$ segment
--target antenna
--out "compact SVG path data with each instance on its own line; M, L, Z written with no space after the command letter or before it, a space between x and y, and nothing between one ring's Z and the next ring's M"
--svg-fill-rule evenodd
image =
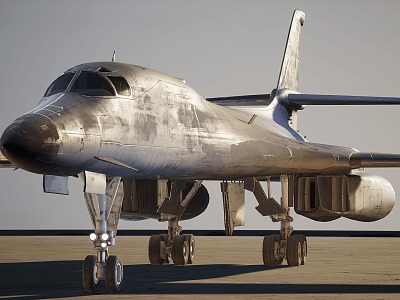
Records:
M116 51L114 50L112 58L112 62L115 62Z

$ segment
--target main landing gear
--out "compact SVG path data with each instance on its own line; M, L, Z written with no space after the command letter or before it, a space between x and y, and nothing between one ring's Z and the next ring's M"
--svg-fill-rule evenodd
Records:
M89 235L91 240L98 255L88 255L84 261L82 271L82 281L85 292L93 293L98 290L100 281L105 281L106 290L111 293L117 293L122 289L123 281L123 264L121 258L118 256L109 255L108 247L115 245L115 239L117 231L117 227L120 215L123 197L123 191L121 177L117 177L107 181L106 194L84 193L85 199L95 232Z
M221 183L221 189L223 197L225 228L226 235L232 235L235 226L240 226L244 225L244 191L245 189L253 193L259 204L256 209L261 215L271 217L273 222L280 222L280 234L268 235L264 237L262 249L262 254L264 265L271 266L281 265L283 260L287 260L289 266L298 266L304 264L307 256L307 241L304 235L292 235L293 227L290 225L293 220L290 214L290 207L293 206L293 193L290 193L289 182L292 178L286 174L280 177L282 192L281 203L279 204L271 195L270 178L267 178L268 186L268 190L267 195L259 182L255 177L247 178L243 181L230 181L232 182L225 181Z
M182 201L182 191L186 186L180 182L174 181L171 185L170 197L164 201L158 210L162 217L168 221L168 234L164 234L152 235L149 241L148 252L150 264L155 265L160 265L169 263L171 259L175 265L181 265L192 264L195 256L195 241L193 235L189 234L180 234L183 228L178 224L186 208L198 190L201 186L202 181L196 181L192 188Z
M290 217L289 200L289 177L286 175L281 176L281 183L282 191L281 206L284 212L276 215L269 215L274 222L280 222L281 224L280 234L272 235L268 235L264 237L262 249L263 261L266 266L272 266L281 265L284 259L286 259L289 266L295 266L304 265L307 257L307 241L305 235L292 235L293 228L290 223L294 220Z
M168 234L160 234L152 235L149 241L148 252L150 264L154 265L158 265L167 264L171 261L176 265L181 265L192 264L194 259L195 253L195 241L193 235L189 234L180 235L180 230L175 230L171 228L179 227L177 221L173 220L169 220L169 225Z
M304 265L306 260L307 252L307 243L305 235L290 235L286 240L282 240L281 235L275 234L277 235L267 235L264 237L262 249L263 257L263 261L266 266L272 266L281 265L285 257L289 266L295 266Z

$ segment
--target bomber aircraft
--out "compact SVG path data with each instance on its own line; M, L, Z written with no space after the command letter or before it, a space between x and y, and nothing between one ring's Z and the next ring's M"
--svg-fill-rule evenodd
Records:
M84 63L67 70L50 85L37 106L17 119L5 129L1 137L1 167L17 168L43 175L43 188L45 193L68 194L68 177L79 177L83 182L84 198L95 230L90 236L97 255L88 255L83 262L82 279L85 292L96 292L100 281L105 281L107 292L119 292L123 284L123 263L119 256L109 254L109 247L115 245L118 223L121 218L134 221L150 218L166 221L168 233L151 236L148 247L149 262L155 266L171 262L177 265L193 264L195 253L195 243L193 235L183 233L179 221L196 217L206 209L210 196L202 184L203 180L220 180L224 209L225 231L230 236L235 226L243 225L244 218L244 190L253 192L259 204L256 208L263 216L269 216L273 222L280 222L280 234L264 236L262 254L264 265L280 265L285 259L290 267L304 264L307 256L307 241L304 235L292 234L290 207L299 214L316 221L324 222L343 217L366 222L382 219L393 209L395 197L393 187L386 179L365 174L362 169L377 167L400 167L400 154L363 153L351 148L307 142L297 130L297 112L307 105L361 105L400 104L400 98L303 94L298 92L300 30L305 20L305 14L297 9L293 15L277 85L270 94L238 96L204 99L182 80L141 66L115 62L114 55L111 62ZM279 202L271 197L270 181L280 181L282 194ZM265 193L261 181L266 181L268 188Z

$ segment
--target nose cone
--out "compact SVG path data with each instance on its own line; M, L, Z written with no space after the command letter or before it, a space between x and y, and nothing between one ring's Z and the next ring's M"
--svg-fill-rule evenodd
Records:
M29 114L21 117L16 120L5 130L0 139L1 151L4 155L7 158L17 166L29 171L37 173L44 173L56 161L60 143L60 138L59 133L55 125L49 118L35 114Z

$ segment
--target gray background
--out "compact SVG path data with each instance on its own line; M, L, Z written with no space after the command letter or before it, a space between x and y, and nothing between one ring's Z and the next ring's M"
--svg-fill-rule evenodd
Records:
M50 83L59 75L70 67L84 62L110 60L113 50L117 50L117 61L142 65L185 79L198 92L209 97L246 94L269 93L276 85L290 18L295 7L306 12L306 22L302 32L301 51L300 92L310 93L391 96L400 97L398 85L400 65L400 26L398 20L400 2L396 1L5 1L0 2L0 131L17 117L35 106ZM19 170L1 169L0 174L0 229L87 229L91 226L83 199L81 183L76 179L70 180L70 197L42 193L42 177ZM374 151L400 153L399 129L400 121L398 117L400 107L308 107L299 114L299 128L309 141L349 146L365 151ZM295 217L294 227L298 229L398 230L400 226L400 208L398 204L390 215L383 220L368 224L342 219L328 223L317 223L299 216ZM198 218L181 223L187 229L223 229L222 201L218 182L206 182L212 200L206 212ZM245 229L277 229L278 225L258 215L254 208L256 200L247 193ZM394 186L396 193L400 195L399 169L372 169L367 172L385 176ZM151 220L138 222L122 222L120 228L138 229L166 228L166 224ZM275 198L280 198L279 185L274 184Z

